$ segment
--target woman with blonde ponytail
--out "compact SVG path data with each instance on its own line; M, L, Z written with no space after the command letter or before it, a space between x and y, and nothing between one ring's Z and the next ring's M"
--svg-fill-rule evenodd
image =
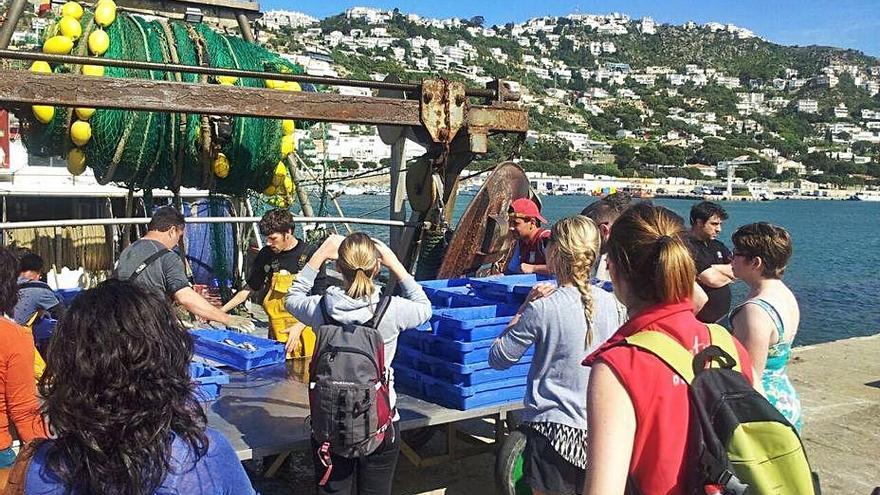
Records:
M330 237L319 247L293 283L286 299L286 308L294 317L319 332L324 323L322 303L330 318L341 324L363 324L372 318L379 302L380 292L374 281L383 265L399 283L401 295L392 297L388 307L378 326L384 342L385 371L388 377L391 407L395 409L396 395L393 385L393 371L390 366L395 354L398 335L402 331L416 327L428 321L432 313L430 302L421 287L407 271L392 251L384 244L363 233L353 233L346 237L335 235ZM395 411L393 422L393 431L375 451L367 456L353 459L331 454L333 468L325 484L316 487L318 494L354 493L391 494L391 485L400 448L398 418ZM328 260L335 260L337 270L343 275L344 287L330 286L324 294L309 296L316 276ZM317 455L320 446L313 441L313 449L317 480L327 473Z
M579 494L583 486L586 463L587 420L585 399L590 371L579 365L584 358L614 333L622 322L615 297L591 284L591 274L600 251L600 233L593 221L583 216L573 216L559 221L552 229L547 250L547 266L559 283L555 290L550 284L538 284L511 324L492 346L489 362L494 369L505 369L518 362L531 345L535 345L524 403L524 430L527 440L524 455L524 478L535 494Z

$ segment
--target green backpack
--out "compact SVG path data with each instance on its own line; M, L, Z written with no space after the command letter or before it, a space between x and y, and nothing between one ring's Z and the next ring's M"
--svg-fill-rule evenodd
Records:
M739 356L733 338L727 330L718 325L709 325L711 345L694 356L676 340L661 332L649 330L639 332L625 340L628 344L650 352L663 361L689 385L691 406L697 419L692 435L700 444L699 463L701 471L694 493L728 495L820 495L818 480L812 473L800 439L796 431L780 412L752 387L741 372Z

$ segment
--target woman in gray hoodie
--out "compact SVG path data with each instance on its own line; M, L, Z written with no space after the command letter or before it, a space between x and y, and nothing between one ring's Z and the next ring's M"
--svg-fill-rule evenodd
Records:
M288 293L285 303L286 309L303 324L318 329L325 323L320 305L322 300L329 316L340 324L354 323L361 324L371 319L379 301L379 289L373 281L384 265L399 282L402 296L393 297L378 328L384 342L385 370L389 378L390 403L393 410L396 405L396 395L393 385L393 370L389 367L395 355L398 335L401 331L417 327L430 319L432 312L430 302L422 289L387 246L363 233L355 233L345 237L335 235L328 238L318 249L297 276ZM371 455L353 459L332 455L333 468L326 483L318 488L319 494L353 493L391 494L391 484L399 452L399 418L395 410L392 435L385 435L385 441ZM336 268L344 278L344 288L329 286L325 294L310 296L315 277L328 260L336 260ZM317 478L321 478L325 473L317 456L315 460Z

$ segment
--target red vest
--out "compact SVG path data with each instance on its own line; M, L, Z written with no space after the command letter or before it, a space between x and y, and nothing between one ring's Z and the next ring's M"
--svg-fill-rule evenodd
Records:
M688 302L657 305L643 310L628 321L607 342L584 361L584 366L602 360L613 369L632 401L636 417L636 429L629 473L631 480L636 482L641 493L645 495L656 494L671 495L684 494L691 485L698 466L695 457L696 453L689 449L688 434L691 419L687 384L665 364L649 353L624 344L618 345L625 338L641 330L658 330L676 339L695 354L709 345L709 335L707 327L696 319L692 310L692 304ZM747 352L734 338L741 361L741 366L748 381L752 383L752 364Z

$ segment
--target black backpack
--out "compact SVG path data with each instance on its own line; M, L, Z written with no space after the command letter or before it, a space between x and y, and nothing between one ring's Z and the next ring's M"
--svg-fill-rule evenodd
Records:
M312 435L319 445L318 456L327 470L318 485L324 485L329 478L332 466L330 453L349 458L363 457L372 453L383 443L386 432L390 430L394 413L391 408L388 377L385 370L384 341L377 328L390 302L391 297L382 297L379 302L372 318L363 324L340 324L329 315L324 297L319 302L324 322L316 331L317 339L310 367L309 400Z
M738 351L729 332L719 325L709 324L711 345L694 356L676 340L659 331L645 330L626 338L626 343L652 353L667 365L689 385L691 410L696 420L692 424L691 440L699 443L694 494L743 495L820 495L818 478L812 473L800 439L796 431L780 412L752 387L741 372ZM637 493L631 479L626 493Z

